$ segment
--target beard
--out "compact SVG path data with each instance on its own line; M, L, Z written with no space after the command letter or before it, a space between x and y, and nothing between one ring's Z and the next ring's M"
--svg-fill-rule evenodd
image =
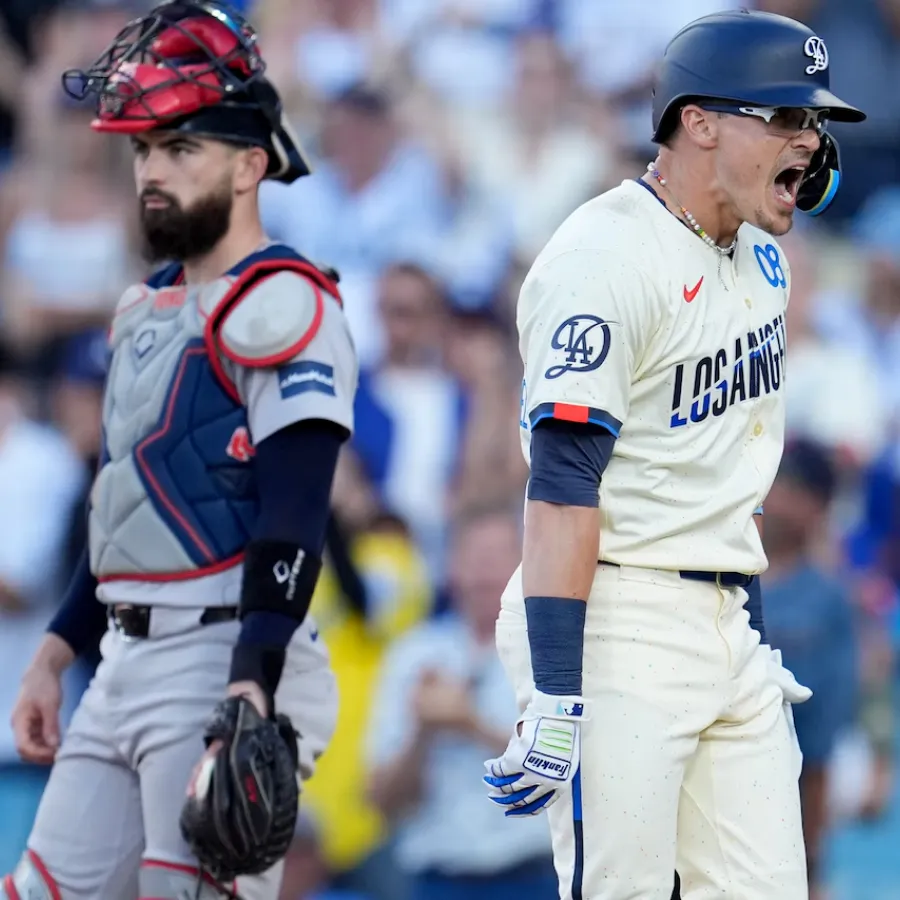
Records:
M190 207L184 208L175 197L155 188L149 188L142 192L140 199L140 225L142 241L142 255L145 261L151 264L167 261L185 261L204 256L213 250L229 229L233 199L229 180L223 182L211 192L197 200ZM165 199L169 204L162 208L148 208L143 201L151 197Z

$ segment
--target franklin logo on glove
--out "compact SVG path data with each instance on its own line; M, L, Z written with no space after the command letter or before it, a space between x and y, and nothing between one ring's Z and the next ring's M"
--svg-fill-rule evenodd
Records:
M505 809L505 816L510 817L537 815L559 798L559 789L571 783L580 766L581 727L588 719L588 702L580 697L557 697L534 690L531 700L517 724L514 735L502 757L486 761L484 781L490 787L489 798Z

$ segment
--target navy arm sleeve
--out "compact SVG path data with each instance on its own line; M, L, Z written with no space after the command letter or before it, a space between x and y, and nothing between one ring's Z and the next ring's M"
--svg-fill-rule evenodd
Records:
M87 548L80 557L61 605L47 628L48 632L55 634L66 642L78 656L94 649L106 630L107 624L106 607L96 599L97 580L90 571Z
M537 424L532 432L530 474L527 492L528 499L570 506L599 507L598 490L602 476L612 454L616 438L605 427L589 423L577 423L545 418Z
M329 421L312 419L294 423L270 435L257 446L254 463L257 472L260 512L253 535L254 540L287 542L316 557L322 557L330 511L330 494L341 446L348 436L347 430ZM279 679L287 646L300 623L296 617L277 612L254 610L243 617L238 642L233 656L230 681L253 680L268 682L262 685L273 693Z

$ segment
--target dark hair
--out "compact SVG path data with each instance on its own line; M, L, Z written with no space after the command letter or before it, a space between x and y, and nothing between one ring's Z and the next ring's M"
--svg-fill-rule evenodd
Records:
M336 94L331 100L330 106L335 107L342 106L374 118L384 118L392 111L392 102L387 92L364 82L358 82L353 84Z
M814 496L827 506L833 498L838 486L838 476L832 454L827 448L812 440L805 438L796 438L786 444L777 478L789 481Z

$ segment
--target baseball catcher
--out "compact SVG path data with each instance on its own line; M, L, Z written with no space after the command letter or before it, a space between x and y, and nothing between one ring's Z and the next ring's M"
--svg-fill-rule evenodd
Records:
M331 737L336 717L336 690L328 659L307 612L321 566L331 486L340 448L351 434L358 367L335 274L267 237L259 219L258 186L266 178L289 183L311 171L284 118L251 25L223 3L177 0L157 7L125 28L90 69L65 73L65 89L97 104L92 128L130 140L145 256L159 266L147 280L124 291L108 333L111 355L103 408L103 452L90 500L88 545L70 588L22 683L12 723L23 759L54 765L24 855L15 872L0 878L1 900L211 899L236 893L248 900L275 900L297 813L298 791ZM59 749L56 743L60 674L78 654L101 639L102 661Z

